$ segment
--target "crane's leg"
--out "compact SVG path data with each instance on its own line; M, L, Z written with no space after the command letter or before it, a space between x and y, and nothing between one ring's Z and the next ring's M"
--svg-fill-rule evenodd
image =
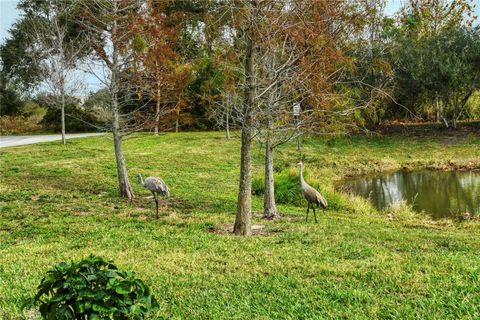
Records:
M308 215L310 207L310 203L307 204L306 218L306 222L308 222Z
M315 223L318 223L316 215L316 212L314 207L312 204L312 207L314 214ZM318 210L318 207L317 208Z
M158 219L158 198L156 193L152 191L153 196L155 201L156 207L156 219Z

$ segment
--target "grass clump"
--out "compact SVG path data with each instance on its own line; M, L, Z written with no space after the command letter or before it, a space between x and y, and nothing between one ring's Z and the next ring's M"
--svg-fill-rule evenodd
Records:
M297 170L290 169L282 171L274 175L275 195L275 200L277 204L291 205L301 207L305 205L306 201L300 191L300 185ZM309 179L308 183L322 194L326 198L329 205L329 208L337 210L346 207L346 201L343 195L328 189L317 180ZM258 196L263 196L265 191L265 177L255 176L252 181L252 194ZM308 179L308 172L304 172L304 176Z
M286 171L283 171L274 175L275 195L275 201L279 204L302 205L303 199L300 192L300 188L299 184L298 177ZM252 195L263 196L265 191L265 181L264 177L255 176L252 181Z
M422 216L426 214L420 214L416 212L413 208L413 206L406 201L404 200L405 201L401 201L395 202L391 204L383 210L385 214L391 218L391 219L395 218L404 219L412 219L416 218L420 215Z

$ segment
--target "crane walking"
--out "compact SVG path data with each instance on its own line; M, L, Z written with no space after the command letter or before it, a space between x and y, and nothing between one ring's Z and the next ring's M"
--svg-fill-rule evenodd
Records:
M303 162L300 160L297 161L297 166L299 166L299 170L300 182L301 192L303 196L307 201L308 204L306 214L306 221L308 221L308 215L311 205L314 213L315 223L317 223L317 219L314 205L316 204L318 208L323 207L321 208L325 209L329 206L325 198L315 189L306 183L303 177Z
M169 188L161 178L153 177L147 177L144 181L141 174L138 174L139 180L142 186L152 192L156 205L156 217L158 220L158 206L159 208L158 197L160 196L164 196L168 198L170 195Z

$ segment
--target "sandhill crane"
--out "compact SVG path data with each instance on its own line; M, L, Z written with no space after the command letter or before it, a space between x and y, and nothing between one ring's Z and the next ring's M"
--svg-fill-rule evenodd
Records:
M156 217L158 220L158 206L159 208L158 200L158 196L164 196L169 197L170 195L168 186L165 183L162 179L155 177L147 177L144 181L141 174L138 174L139 179L142 186L152 192L156 205Z
M317 219L314 205L316 204L317 208L321 207L325 209L327 208L328 204L325 198L315 189L306 183L303 177L303 162L300 160L296 162L299 167L300 185L302 194L308 203L306 214L306 221L308 221L308 214L311 205L314 212L315 223L317 223Z

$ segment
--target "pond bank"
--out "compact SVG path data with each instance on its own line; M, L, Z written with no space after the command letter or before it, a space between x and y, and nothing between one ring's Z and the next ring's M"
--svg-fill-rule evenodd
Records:
M445 171L421 169L422 170L402 170L391 173L386 173L357 178L346 179L338 186L338 190L360 196L371 202L378 210L385 211L393 206L406 205L416 212L429 216L435 219L454 218L467 214L476 217L480 215L480 172L470 171Z
M409 161L401 163L397 163L388 161L378 161L372 162L370 168L367 163L365 166L354 166L345 168L344 178L352 178L367 175L393 172L401 170L405 170L409 171L422 169L440 171L480 171L480 160L476 159L471 159L469 160L462 160L458 161L450 160L440 160L418 161Z

